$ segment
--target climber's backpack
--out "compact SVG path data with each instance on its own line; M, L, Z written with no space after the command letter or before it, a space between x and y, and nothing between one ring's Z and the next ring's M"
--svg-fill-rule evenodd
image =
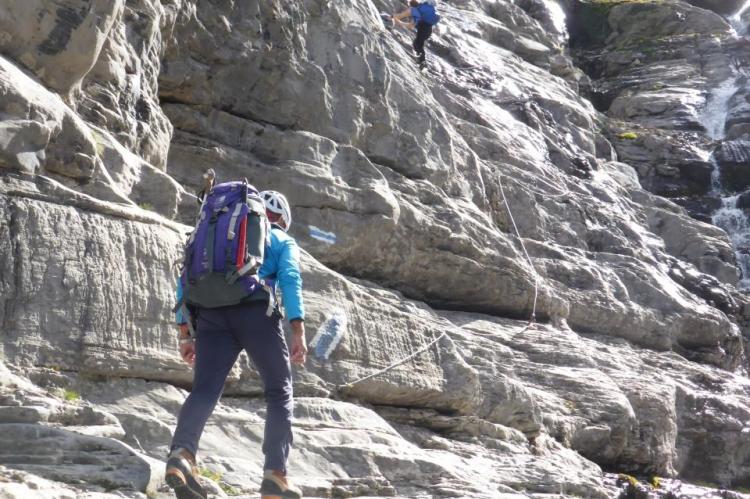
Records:
M265 245L269 227L263 202L256 189L245 181L234 181L216 185L205 194L195 227L185 247L183 264L180 277L183 292L182 299L174 309L180 308L184 305L212 308L238 304L248 299L263 286L255 275L263 261Z
M420 21L432 26L437 25L440 20L440 16L436 12L435 6L432 4L427 2L423 2L416 8L419 12L421 17Z

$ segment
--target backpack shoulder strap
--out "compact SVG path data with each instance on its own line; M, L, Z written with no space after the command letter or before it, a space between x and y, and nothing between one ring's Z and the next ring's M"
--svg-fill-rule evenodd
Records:
M236 235L234 230L237 220L240 215L243 206L243 202L239 200L236 204L229 223L228 227L227 236L227 240L233 240Z

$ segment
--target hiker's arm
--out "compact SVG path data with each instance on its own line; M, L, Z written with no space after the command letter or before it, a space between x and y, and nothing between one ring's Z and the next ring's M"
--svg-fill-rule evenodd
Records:
M187 319L184 315L182 308L179 308L175 314L175 322L182 330L182 326L187 327ZM183 295L183 290L180 278L177 280L176 295L176 303L180 303L182 299Z
M175 319L179 330L179 343L180 355L186 363L192 366L195 360L195 347L193 342L188 340L192 340L187 322L189 318L185 317L182 309L178 309ZM182 300L183 292L181 281L178 278L176 292L176 299L178 303Z
M392 19L396 21L401 21L406 18L411 17L411 9L409 8L399 13L395 14L392 15Z
M304 323L302 320L294 320L290 322L293 331L292 340L290 362L294 364L301 365L305 364L306 356L308 351L306 341Z
M284 246L278 261L277 276L277 282L282 294L283 304L288 318L290 322L297 320L304 321L304 309L302 297L302 280L299 263L299 250L294 239L289 239L284 242Z
M284 307L292 329L292 337L290 357L290 362L301 366L305 363L307 351L304 322L304 311L302 297L302 280L299 265L299 250L294 240L290 239L285 242L283 250L280 256L277 274L277 282L281 290Z
M415 25L413 22L405 22L398 20L394 20L395 24L396 24L401 27L408 29L414 29Z

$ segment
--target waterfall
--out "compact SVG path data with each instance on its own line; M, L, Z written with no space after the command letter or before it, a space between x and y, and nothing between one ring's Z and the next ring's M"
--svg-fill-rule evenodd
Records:
M711 91L706 100L706 104L700 118L700 122L706 128L707 134L712 140L720 140L724 138L725 134L725 127L727 116L729 112L729 102L731 98L737 90L737 85L736 76L733 75Z
M744 291L750 291L750 220L744 210L738 207L739 194L725 192L721 184L721 170L713 152L709 157L713 167L711 178L711 194L721 199L721 206L711 216L712 223L726 231L734 249L737 263L741 271L741 278L738 288ZM705 108L701 116L701 121L705 128L708 136L715 141L719 141L725 138L725 125L729 109L729 101L738 88L738 79L734 75L713 89L707 99Z
M734 29L737 34L741 36L746 34L748 29L747 24L743 21L742 16L750 7L750 0L748 0L736 13L729 17L729 21L731 25Z
M732 196L722 197L722 206L712 216L712 222L726 231L728 234L735 252L737 263L742 272L741 280L738 286L741 291L750 291L750 222L744 210L738 207L739 195Z
M558 32L567 39L568 36L565 11L556 0L543 0L551 18L553 24Z
M712 223L726 231L734 249L737 263L742 273L739 288L744 291L750 291L750 221L745 210L738 207L740 194L726 192L721 185L721 168L712 152L710 158L713 168L711 179L711 194L721 199L721 206L711 215ZM705 107L700 117L700 121L706 129L706 134L715 141L724 140L726 123L729 112L729 102L739 88L739 83L737 75L733 75L719 85L713 88L707 98ZM748 27L742 16L750 7L749 0L739 10L728 19L738 36L742 36L747 33Z

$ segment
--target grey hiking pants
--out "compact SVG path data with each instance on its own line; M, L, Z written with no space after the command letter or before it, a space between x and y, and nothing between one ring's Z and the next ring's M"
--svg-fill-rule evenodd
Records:
M213 309L199 309L197 313L196 342L196 356L193 387L180 412L177 426L172 442L172 449L181 447L196 455L199 441L205 425L223 391L225 381L241 350L245 349L262 378L267 406L263 450L265 457L264 469L286 472L286 464L293 439L291 427L293 407L292 381L288 350L281 324L281 318L275 311L271 318L266 316L267 302L260 301L236 306Z

